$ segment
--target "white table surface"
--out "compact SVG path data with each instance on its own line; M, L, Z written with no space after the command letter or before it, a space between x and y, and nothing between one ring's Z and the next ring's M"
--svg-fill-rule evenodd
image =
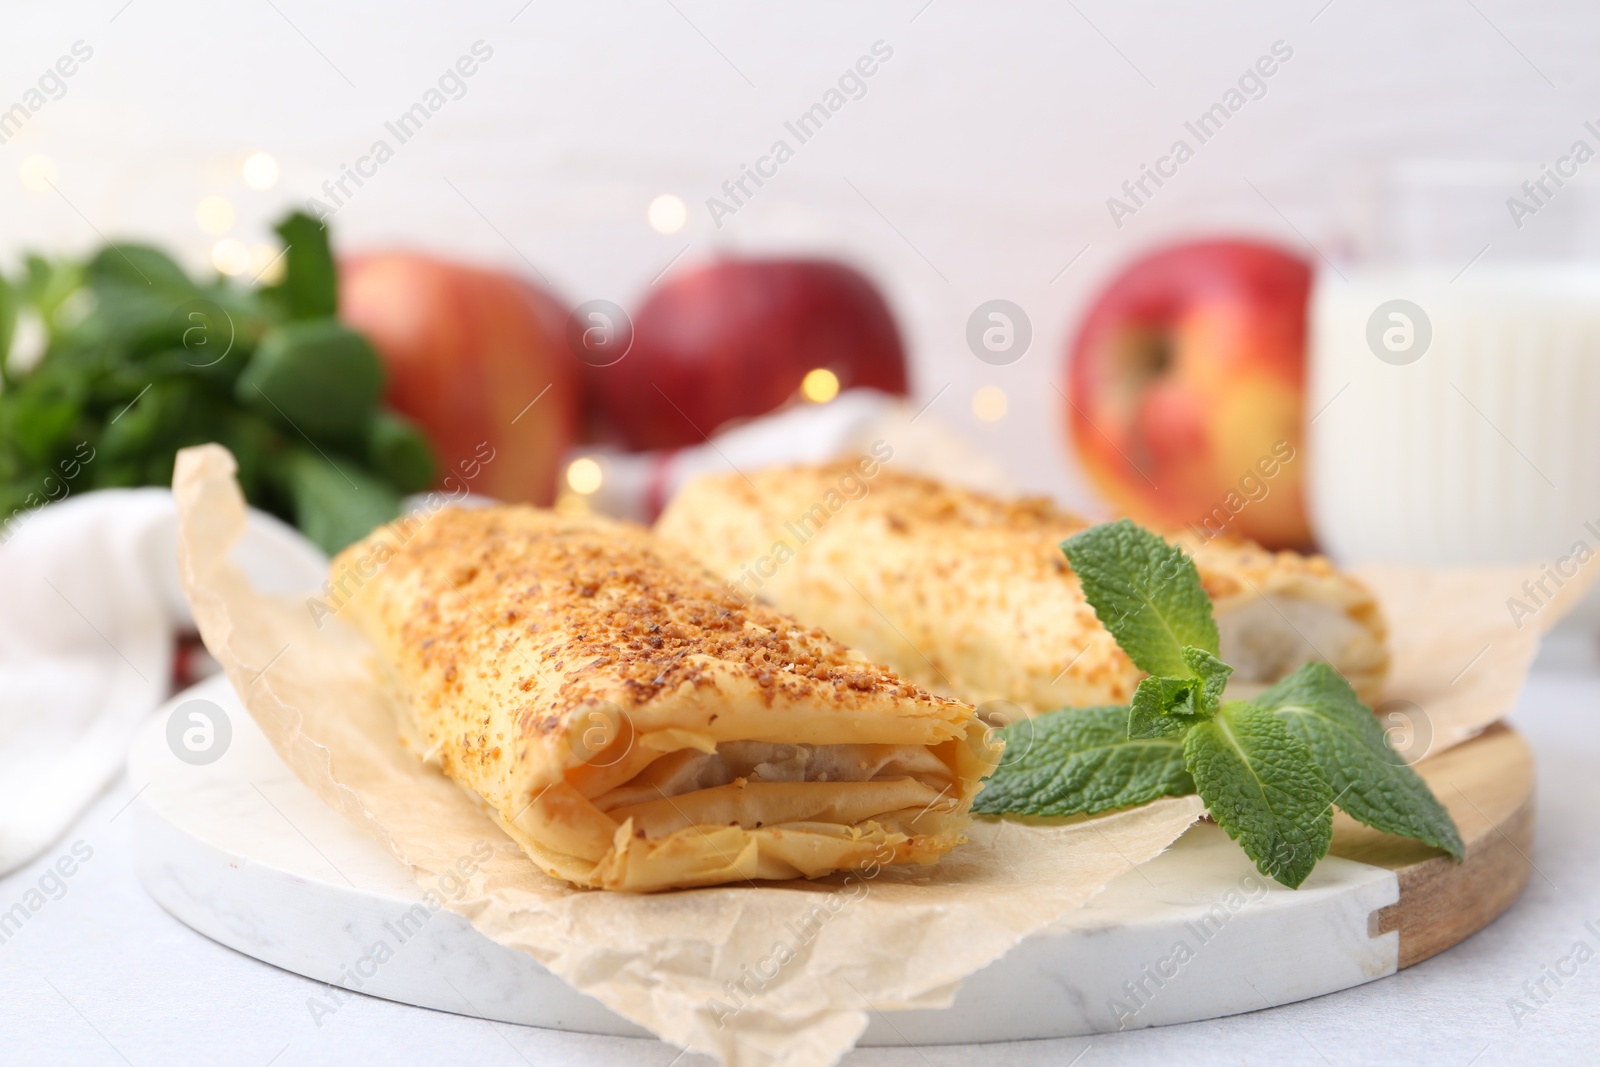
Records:
M1584 924L1600 922L1600 674L1571 643L1563 653L1552 649L1535 669L1512 720L1529 738L1539 763L1535 871L1521 899L1490 928L1438 957L1384 980L1312 1001L1210 1022L1083 1038L998 1045L857 1050L845 1062L855 1067L1111 1064L1469 1064L1594 1062L1600 1045L1600 941ZM51 864L80 841L94 852L48 903L0 947L0 1064L241 1064L245 1065L467 1063L480 1067L526 1063L661 1067L674 1063L678 1051L652 1041L594 1037L484 1022L355 995L319 1026L307 1005L321 986L217 945L172 919L146 896L132 869L127 784L119 781L44 859L0 881L0 913L19 901ZM1597 953L1539 1003L1524 990L1581 940ZM1535 1010L1515 1020L1509 999L1520 996ZM682 1067L710 1061L683 1055Z

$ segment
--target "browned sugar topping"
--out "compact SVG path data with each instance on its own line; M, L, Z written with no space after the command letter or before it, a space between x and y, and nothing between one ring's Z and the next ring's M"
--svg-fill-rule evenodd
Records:
M414 607L401 618L398 639L421 653L421 669L443 680L442 700L469 665L491 684L527 698L518 715L522 734L555 731L567 712L596 699L635 709L682 685L711 686L730 673L752 680L766 698L813 702L819 710L856 708L887 697L945 702L886 669L863 661L826 635L766 608L742 602L696 564L659 544L638 527L595 518L561 516L524 506L469 510L447 509L426 522L385 566L378 595L391 596L409 586ZM535 680L553 671L562 679L553 693Z
M1094 524L1089 520L1061 508L1048 498L1035 496L1004 499L907 472L882 469L871 480L870 492L865 500L851 505L856 510L878 512L893 533L909 536L924 524L933 524L941 532L960 527L975 531L998 528L1025 534L1036 534L1050 546L1049 564L1063 575L1071 569L1055 545ZM1193 556L1202 547L1227 554L1233 567L1253 572L1287 561L1300 559L1295 552L1272 552L1249 540L1227 533L1198 546L1181 530L1153 527L1167 539L1179 542ZM842 461L819 466L762 471L754 476L758 484L793 484L796 479L815 480L818 485L836 484L842 476L855 472L854 464ZM1240 592L1241 583L1235 578L1210 572L1203 557L1198 562L1203 585L1215 600ZM729 480L728 486L745 502L761 504L759 493L743 478ZM1327 558L1311 554L1303 559L1312 574L1325 575L1336 573Z
M1014 529L1067 528L1067 535L1090 525L1088 521L1062 510L1045 497L1028 497L1006 500L950 485L916 474L882 469L870 479L870 490L864 501L850 504L853 509L864 503L868 509L884 513L890 528L899 533L908 532L913 524L931 522L946 526L953 524L979 529L998 526ZM860 474L853 462L840 461L812 467L770 469L753 475L758 484L782 485L797 480L824 486L836 485L843 476ZM730 478L726 485L739 500L761 508L764 500L746 478Z

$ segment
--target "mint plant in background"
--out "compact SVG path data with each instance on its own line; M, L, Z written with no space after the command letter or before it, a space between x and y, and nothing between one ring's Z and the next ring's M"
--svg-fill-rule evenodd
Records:
M196 283L162 250L142 244L107 244L84 260L26 259L17 282L0 277L0 539L13 518L47 502L90 489L170 484L175 454L181 447L215 441L228 447L239 463L239 481L250 503L294 523L330 554L398 515L401 496L432 484L435 466L431 446L413 425L379 405L385 370L365 337L336 320L337 275L326 232L313 218L293 213L276 228L285 245L283 281L258 288L236 286L222 278ZM33 316L44 332L44 353L28 368L10 357L16 326L22 316Z
M1180 549L1126 519L1090 528L1061 545L1098 617L1136 666L1150 675L1139 683L1130 705L1067 709L1008 725L1001 731L1015 757L1007 756L977 798L973 811L993 815L1042 816L1090 815L1167 797L1198 793L1215 822L1240 845L1261 872L1292 888L1300 885L1331 846L1333 806L1379 831L1410 837L1462 859L1465 849L1452 819L1419 775L1394 751L1376 718L1342 677L1324 663L1309 663L1249 701L1221 699L1231 668L1219 659L1218 631L1195 565Z

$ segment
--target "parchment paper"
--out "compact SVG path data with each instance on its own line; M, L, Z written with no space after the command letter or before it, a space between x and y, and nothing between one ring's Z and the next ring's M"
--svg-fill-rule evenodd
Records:
M200 632L281 758L327 803L370 833L430 888L445 874L470 874L470 889L442 902L500 944L527 952L569 984L676 1045L711 1054L731 1067L826 1067L854 1046L872 1012L948 1006L962 980L1084 903L1122 872L1161 853L1202 813L1198 798L1172 798L1122 813L1050 827L977 820L966 843L932 868L885 868L875 875L637 895L574 890L541 874L455 784L421 765L397 743L395 695L376 682L369 650L354 632L329 619L319 629L304 599L269 598L254 591L227 555L244 529L245 510L227 450L212 445L180 452L173 486L179 509L179 568ZM1521 623L1507 605L1533 570L1462 571L1368 568L1357 572L1378 594L1389 620L1393 665L1386 709L1411 731L1403 750L1413 759L1469 739L1511 709L1543 632L1579 598L1595 574L1581 572Z
M1557 586L1544 567L1439 570L1374 565L1354 567L1351 572L1377 595L1388 623L1391 667L1382 698L1375 708L1387 721L1397 748L1412 763L1472 738L1512 710L1537 652L1540 638L1577 604L1600 575L1600 559L1575 567L1575 573ZM1544 579L1544 589L1529 593L1524 584Z
M179 453L174 482L179 514L179 569L200 633L280 757L323 800L371 833L429 889L447 872L470 872L471 888L444 903L496 942L527 952L569 984L676 1045L711 1054L732 1067L826 1067L852 1048L873 1011L948 1006L961 980L1091 898L1118 874L1162 852L1202 813L1198 798L1174 798L1092 820L1047 827L981 821L967 843L933 867L883 868L873 877L837 875L823 880L703 889L645 896L576 890L543 875L452 782L422 765L397 743L395 696L378 683L363 640L331 619L319 630L305 602L258 595L227 555L246 522L231 455L210 444ZM494 854L481 862L486 841Z

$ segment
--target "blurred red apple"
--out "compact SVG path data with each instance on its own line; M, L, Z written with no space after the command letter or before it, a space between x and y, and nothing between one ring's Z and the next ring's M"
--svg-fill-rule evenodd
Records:
M564 311L553 297L510 275L447 262L419 254L396 252L346 258L340 265L340 318L365 334L380 353L388 369L387 404L418 423L436 448L442 487L455 490L464 483L470 491L505 500L549 505L554 499L563 455L575 440L580 404L580 384L563 336Z
M1068 420L1072 441L1091 479L1118 509L1145 523L1190 527L1194 533L1243 535L1275 548L1303 548L1311 541L1302 492L1302 441L1306 321L1311 272L1308 263L1277 248L1247 241L1217 240L1178 245L1144 258L1115 278L1093 305L1070 351Z
M793 399L808 371L824 367L836 375L840 389L867 387L904 395L908 388L904 351L893 317L875 286L861 273L839 262L797 259L725 259L667 278L634 316L632 347L613 365L588 367L588 384L601 421L628 447L641 450L697 445L727 421L766 414Z

